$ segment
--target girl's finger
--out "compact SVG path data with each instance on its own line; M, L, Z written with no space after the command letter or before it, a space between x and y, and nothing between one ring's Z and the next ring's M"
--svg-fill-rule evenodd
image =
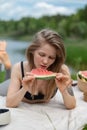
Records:
M34 79L34 76L30 76L28 75L23 78L24 81L28 81Z
M26 72L25 76L32 76L35 75L29 72Z

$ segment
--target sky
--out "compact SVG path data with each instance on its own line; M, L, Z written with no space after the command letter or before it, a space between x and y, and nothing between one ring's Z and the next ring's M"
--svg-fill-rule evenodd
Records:
M84 8L87 4L87 0L0 0L0 20L19 20L24 17L33 17L38 18L43 16L46 15L50 16L58 14L63 15L69 15L74 14L76 13L78 9L80 9Z

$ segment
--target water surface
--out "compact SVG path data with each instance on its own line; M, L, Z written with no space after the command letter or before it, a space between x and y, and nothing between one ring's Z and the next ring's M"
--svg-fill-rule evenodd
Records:
M26 59L25 56L26 55L22 53L23 49L25 53L26 48L28 47L30 43L28 42L20 41L8 39L5 39L6 43L7 41L7 45L6 49L10 58L12 65L18 62ZM2 39L0 38L0 40L4 40Z

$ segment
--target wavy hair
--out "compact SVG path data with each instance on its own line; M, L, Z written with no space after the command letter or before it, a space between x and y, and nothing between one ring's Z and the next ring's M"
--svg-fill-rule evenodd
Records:
M51 45L52 46L56 49L56 58L54 62L51 66L49 66L48 70L55 72L59 72L62 65L64 64L65 60L65 49L63 41L61 37L58 33L53 30L49 29L43 29L37 33L36 34L34 37L34 38L31 45L30 44L26 51L26 56L30 66L31 71L34 67L35 69L34 60L33 58L35 57L33 55L34 51L41 47L42 45L47 44ZM56 89L55 82L54 80L49 80L47 86L46 99L50 99L54 93L55 89Z

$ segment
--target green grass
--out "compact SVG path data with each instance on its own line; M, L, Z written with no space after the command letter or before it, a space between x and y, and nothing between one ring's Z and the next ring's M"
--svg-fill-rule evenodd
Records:
M87 124L84 125L82 130L87 130Z
M77 71L83 69L81 70L87 69L87 39L83 40L79 39L74 40L76 39L67 39L65 40L66 54L66 63L70 65L71 66L73 66L71 67L77 70Z
M4 81L5 77L5 72L3 71L1 72L0 73L0 83Z

